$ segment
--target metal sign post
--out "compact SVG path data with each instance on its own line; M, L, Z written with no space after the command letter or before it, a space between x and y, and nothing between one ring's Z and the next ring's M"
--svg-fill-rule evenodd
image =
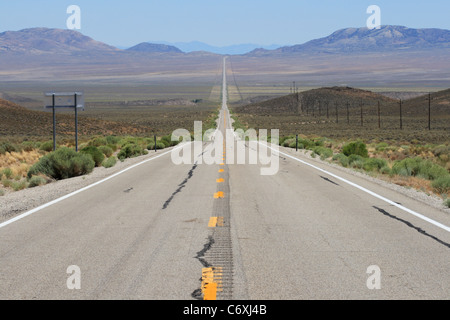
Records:
M77 152L78 150L78 109L81 108L84 110L84 96L82 92L69 92L71 93L63 92L58 93L54 92L43 93L46 99L45 104L45 108L52 108L53 114L53 150L56 151L56 108L74 108L75 114L75 146Z

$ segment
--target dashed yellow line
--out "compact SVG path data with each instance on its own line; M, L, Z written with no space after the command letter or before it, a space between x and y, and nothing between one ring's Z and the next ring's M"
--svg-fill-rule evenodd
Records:
M218 267L213 268L214 267L202 268L202 281L201 288L203 295L203 300L216 300L218 291L222 291L222 268Z
M224 198L224 192L220 191L215 193L214 192L214 197L215 199Z
M208 227L212 228L219 227L223 227L224 225L224 218L222 217L210 217L209 224L208 222Z
M216 179L216 182L219 183L225 182L224 181L224 179L222 178Z
M208 227L212 228L216 227L217 223L218 217L210 217L209 224L208 222Z

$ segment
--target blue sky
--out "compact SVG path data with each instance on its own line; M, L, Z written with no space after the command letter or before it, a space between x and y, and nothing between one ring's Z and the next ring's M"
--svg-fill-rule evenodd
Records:
M0 5L0 32L35 27L66 28L66 21L69 16L66 12L68 5L78 5L81 9L81 32L97 40L118 46L131 46L141 42L152 40L162 40L172 42L202 41L212 45L221 46L246 43L254 43L263 45L278 44L283 45L304 43L309 40L326 36L339 29L349 27L364 27L368 16L366 10L369 5L378 5L381 9L382 24L401 25L414 28L435 28L450 29L450 0L431 0L427 1L401 0L324 0L320 1L302 0L159 0L70 0L1 0Z

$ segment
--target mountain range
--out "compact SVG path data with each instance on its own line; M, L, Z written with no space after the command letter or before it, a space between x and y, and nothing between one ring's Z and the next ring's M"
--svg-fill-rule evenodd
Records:
M404 84L448 86L450 70L450 30L438 29L416 29L399 26L384 26L379 29L370 30L366 28L348 28L337 31L328 36L301 44L271 49L265 48L254 49L254 45L248 45L249 52L243 54L245 45L233 47L241 54L229 55L234 75L239 75L239 81L248 82L286 83L295 80L306 85L365 85L388 86L388 83ZM134 80L138 78L167 79L170 75L201 78L209 80L221 72L222 55L215 48L199 43L192 43L180 48L171 44L143 42L127 49L121 49L95 40L77 31L45 28L33 28L0 33L0 81L24 80L81 79L96 79L130 77ZM232 46L225 50L232 53ZM202 50L190 52L194 48Z
M41 28L30 28L17 31L7 31L0 34L0 53L10 52L13 53L38 54L45 53L56 53L79 52L85 51L98 52L117 52L119 49L95 40L76 31L72 30L59 29Z
M348 28L339 30L326 37L310 41L303 44L279 48L274 52L281 53L317 52L330 53L381 52L385 51L398 50L406 51L409 50L424 50L440 48L450 48L450 30L436 29L413 29L402 26L383 26L379 29L370 30L367 28Z
M201 42L197 41L187 42L178 42L172 43L164 41L148 41L151 43L163 44L176 47L182 51L186 53L201 51L224 55L234 55L245 54L259 48L262 48L266 50L273 50L277 49L281 47L281 45L274 44L270 45L250 44L240 44L225 46L214 46Z
M7 31L0 34L0 53L10 52L31 54L48 53L63 53L74 52L78 53L83 51L117 53L127 51L158 53L189 53L197 51L202 51L217 54L259 55L305 53L338 53L375 52L398 50L406 51L411 50L450 49L450 30L438 29L414 29L401 26L384 26L379 29L370 30L366 28L348 28L339 30L326 37L309 41L303 44L280 47L274 45L263 48L254 48L258 45L246 44L223 47L215 47L200 42L178 43L173 44L161 42L157 43L144 42L125 50L97 41L76 31L72 30L41 28L33 28L16 31Z

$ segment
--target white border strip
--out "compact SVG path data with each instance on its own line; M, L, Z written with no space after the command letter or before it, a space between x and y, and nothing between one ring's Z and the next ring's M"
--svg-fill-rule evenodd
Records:
M438 222L423 215L419 213L405 207L397 203L382 196L346 179L336 175L330 172L290 155L275 149L267 145L267 147L276 152L313 168L324 173L337 179L354 187L375 197L415 216L436 226L450 233L450 227Z
M0 224L0 229L10 224L26 217L32 214L50 206L62 201L75 195L107 181L134 168L143 164L161 157L172 152L177 149L181 148L185 145L183 144L169 151L167 151L161 154L133 165L118 172L110 176L83 188L61 197L35 208L15 217Z

